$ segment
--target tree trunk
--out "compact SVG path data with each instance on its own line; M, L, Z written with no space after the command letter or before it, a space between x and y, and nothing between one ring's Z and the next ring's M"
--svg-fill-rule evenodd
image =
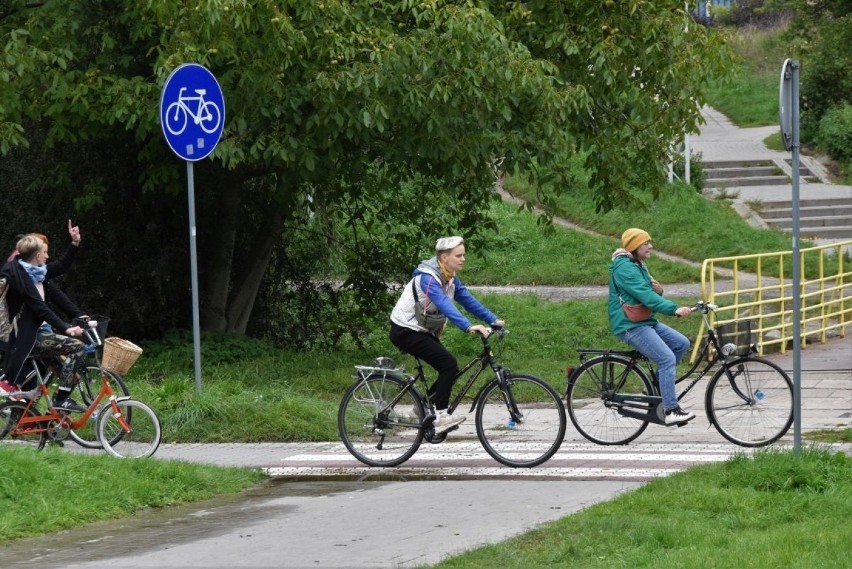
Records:
M219 187L216 214L210 218L210 227L205 228L204 264L205 268L203 282L198 286L201 288L199 313L201 329L207 331L224 331L228 329L227 306L234 260L234 254L239 206L240 201L239 196L243 186L234 180L227 180Z
M255 302L262 278L269 263L274 246L280 239L283 226L283 215L277 208L271 207L267 211L266 221L263 225L263 231L257 232L255 245L250 248L252 255L244 259L244 263L235 277L229 304L227 310L228 331L244 334Z

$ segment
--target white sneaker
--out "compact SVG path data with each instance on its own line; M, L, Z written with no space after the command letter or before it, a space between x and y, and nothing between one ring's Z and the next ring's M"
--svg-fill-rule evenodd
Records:
M670 425L684 423L693 419L697 416L693 413L682 410L679 406L665 411L665 424Z
M450 429L459 425L465 421L466 417L464 416L456 418L445 410L436 411L436 418L433 424L435 434L440 434L445 432Z

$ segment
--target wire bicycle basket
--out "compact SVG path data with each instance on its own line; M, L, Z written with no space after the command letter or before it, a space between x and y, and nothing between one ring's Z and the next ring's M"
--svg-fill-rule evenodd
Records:
M119 375L123 375L127 373L144 350L131 342L117 337L110 337L105 339L104 344L103 356L101 360L101 366L106 370Z
M717 326L716 332L723 355L727 357L748 355L752 351L752 347L754 343L751 331L751 320L740 320Z

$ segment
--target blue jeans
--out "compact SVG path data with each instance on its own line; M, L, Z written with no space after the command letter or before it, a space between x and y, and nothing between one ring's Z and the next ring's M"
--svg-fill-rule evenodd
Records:
M690 342L683 334L659 322L652 326L641 326L627 331L617 336L621 340L628 344L648 358L657 365L657 371L664 410L672 409L678 406L678 402L675 387L675 376L676 366L690 348Z

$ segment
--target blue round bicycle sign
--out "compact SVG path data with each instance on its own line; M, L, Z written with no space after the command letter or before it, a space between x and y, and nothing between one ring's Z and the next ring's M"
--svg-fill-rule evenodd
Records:
M209 70L198 64L190 63L181 65L171 73L163 88L160 104L160 119L163 133L171 149L180 157L189 161L197 161L206 157L213 151L221 136L225 118L225 107L223 94L216 79Z

